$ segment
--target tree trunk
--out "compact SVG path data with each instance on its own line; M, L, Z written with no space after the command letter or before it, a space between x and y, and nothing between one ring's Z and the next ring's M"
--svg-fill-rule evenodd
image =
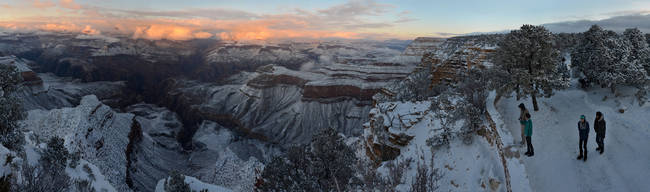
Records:
M538 105L536 97L536 94L533 94L532 97L532 99L534 111L539 111Z
M516 88L516 100L519 101L520 99L520 93L519 95L520 91L519 85L517 85Z
M339 185L339 184L336 177L334 175L333 179L334 178L335 183L337 191L337 192L341 192Z

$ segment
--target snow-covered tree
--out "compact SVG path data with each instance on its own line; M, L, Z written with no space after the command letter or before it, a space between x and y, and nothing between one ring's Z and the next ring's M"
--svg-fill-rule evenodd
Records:
M356 170L352 168L357 163L357 159L352 149L344 143L344 138L337 133L334 129L328 128L315 135L309 145L292 147L287 153L287 158L275 157L265 168L261 175L263 182L258 189L264 191L346 191L350 190L356 178Z
M7 65L0 65L0 142L6 147L13 150L20 148L23 138L22 134L17 129L18 125L18 121L24 117L24 113L19 99L12 95L16 90L22 79L15 66Z
M74 192L95 192L97 191L93 188L92 183L91 181L82 179L76 179L71 182L72 184L70 187L71 190L69 191Z
M631 47L630 50L630 55L627 59L632 63L639 62L646 72L650 71L650 48L646 38L638 28L631 28L625 30L623 34L625 38L629 41Z
M68 150L65 148L63 139L59 137L52 137L47 144L47 148L42 152L41 159L42 163L53 170L62 170L66 167L69 154Z
M324 130L313 138L311 144L311 151L313 155L311 158L313 164L316 169L315 173L321 182L321 187L336 189L339 191L347 191L350 181L355 176L355 171L352 166L357 160L354 151L344 141L344 139L335 129L329 128Z
M561 52L566 52L572 50L576 45L579 39L578 37L579 35L575 33L560 33L558 34L554 34L555 45L557 49L561 50Z
M16 179L20 179L20 182L16 181L13 182L14 186L12 185L13 191L68 191L71 189L70 182L70 178L65 171L65 162L63 166L58 165L53 165L46 162L42 156L41 163L35 166L31 166L27 161L23 161L21 175L20 177L16 177ZM49 155L59 156L62 155L57 152ZM47 155L49 153L44 153L43 156ZM60 151L56 149L52 151ZM48 145L48 149L50 148Z
M500 94L505 95L514 91L518 98L530 96L532 97L533 106L535 111L539 109L537 103L536 96L543 96L550 97L553 93L553 89L562 89L568 87L568 79L562 77L558 70L557 66L561 61L559 56L559 52L553 45L553 35L546 29L542 26L524 25L519 29L511 31L500 43L493 57L494 66L494 81L499 83L493 86Z
M640 59L644 57L641 53L633 53L634 48L633 44L644 44L637 41L633 43L627 38L620 36L612 31L605 30L594 24L589 30L585 32L579 44L571 54L573 68L581 72L587 82L593 82L602 86L610 87L614 92L617 85L638 85L643 83L646 77L646 73L641 64ZM628 34L630 38L636 39L638 35L632 30L628 30ZM644 52L640 48L637 52Z
M175 171L174 171L170 174L170 178L165 179L164 186L164 191L167 192L192 192L191 188L190 188L189 184L185 183L185 176Z
M459 92L462 93L465 102L462 102L457 106L456 115L465 118L462 135L463 141L467 144L471 144L472 138L476 130L478 130L484 121L484 115L487 110L486 107L486 103L488 92L486 89L486 84L487 78L486 73L479 69L473 68L475 69L470 69L466 76L458 88Z

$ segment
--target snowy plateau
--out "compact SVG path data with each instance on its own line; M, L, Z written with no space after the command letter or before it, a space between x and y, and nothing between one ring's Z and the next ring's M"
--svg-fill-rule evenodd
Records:
M177 176L194 191L257 191L262 173L275 156L284 156L292 147L309 144L321 129L335 129L360 162L371 162L355 169L359 178L366 172L376 172L380 178L394 178L389 191L413 191L421 167L428 170L438 191L650 191L650 106L645 95L640 98L635 87L621 85L614 94L610 89L597 87L583 88L577 77L571 78L568 88L555 91L553 96L537 98L539 111L530 110L534 127L532 143L535 147L535 156L525 156L526 146L520 144L519 103L530 106L531 98L522 98L489 90L484 96L485 112L476 115L484 121L468 132L469 118L454 118L468 99L462 96L458 76L470 70L487 70L495 66L488 57L494 53L501 35L472 36L448 38L418 38L412 41L341 41L272 42L249 44L210 39L181 41L133 39L129 37L116 37L61 33L0 33L0 65L15 65L24 82L13 94L21 101L25 116L18 123L25 141L18 150L0 145L0 172L3 176L24 174L26 167L39 165L52 137L62 138L65 150L78 156L78 163L65 162L64 174L74 182L86 181L93 191L166 191L166 186ZM596 152L596 134L591 130L587 146L589 161L578 161L578 132L576 124L583 114L591 124L597 111L603 112L607 125L604 154ZM452 87L450 91L419 100L401 98L402 93L412 91L409 83L425 72L430 79L414 84L431 90L441 85ZM77 187L66 187L67 191L84 191ZM570 67L570 54L562 52Z

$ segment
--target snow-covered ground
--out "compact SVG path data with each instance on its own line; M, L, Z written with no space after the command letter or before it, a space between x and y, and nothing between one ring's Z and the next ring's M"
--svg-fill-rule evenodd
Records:
M194 191L197 191L206 190L209 192L231 192L231 190L218 186L206 183L203 182L193 177L187 176L185 176L185 183L189 184L190 188ZM155 192L165 192L164 188L164 184L166 179L161 179L157 184L155 190Z
M390 102L378 104L378 108L371 110L372 116L376 119L381 116L384 120L384 126L389 127L388 132L395 135L403 133L414 138L405 146L396 146L401 152L394 163L413 160L409 167L405 170L401 185L396 186L396 191L411 191L411 185L415 178L418 164L423 164L429 168L433 162L433 167L438 170L442 177L437 182L440 191L506 191L504 168L496 144L489 141L484 137L474 134L469 145L464 143L462 138L455 134L460 132L463 125L462 121L450 124L449 130L452 134L449 144L431 148L427 143L428 138L437 137L444 131L441 124L441 120L437 115L448 112L444 110L430 111L431 102L426 102ZM384 162L377 170L385 177L390 174L388 162ZM452 105L459 101L459 97L451 97ZM369 131L364 134L369 137Z
M618 97L614 95L607 89L592 89L585 91L574 86L566 90L558 91L550 98L538 98L540 111L533 111L530 99L518 101L514 98L502 98L495 105L488 99L488 108L498 127L503 139L505 147L514 153L508 163L517 166L522 162L526 170L510 170L513 184L513 191L580 191L647 191L650 187L650 151L648 147L650 143L650 105L640 106L634 96L635 90L631 88L620 88ZM535 156L531 157L524 156L525 146L516 145L520 140L520 127L517 118L519 114L518 104L523 102L532 114L533 128L532 142L535 149ZM577 123L581 114L586 116L590 126L588 145L589 156L586 162L576 160L578 153L578 138ZM607 125L607 129L605 141L605 152L601 155L596 150L595 133L593 129L593 123L596 111L601 111L604 115ZM530 181L530 189L516 190L517 183L525 185L525 180ZM624 113L619 113L620 109L624 109ZM520 178L527 174L527 179Z
M620 87L615 95L608 89L595 88L584 90L577 87L578 83L574 80L573 87L560 91L550 98L538 98L540 111L533 111L530 99L501 98L495 103L496 92L492 91L487 100L488 118L485 131L473 136L471 144L465 144L459 135L451 139L448 145L431 149L427 144L427 139L437 136L443 132L439 116L444 110L430 111L431 102L392 102L380 103L371 110L371 122L364 124L367 128L364 134L367 140L381 143L400 149L400 154L394 162L399 162L409 158L415 160L404 173L403 184L397 186L396 191L410 191L411 184L415 175L417 163L425 163L430 167L432 155L434 166L443 175L437 182L441 191L528 191L647 191L650 187L650 149L650 115L650 104L639 105L636 95L637 88ZM532 141L535 148L535 156L531 157L523 155L526 150L525 146L520 145L519 109L516 107L522 102L530 109L534 126ZM581 114L586 115L591 127L588 145L589 154L587 162L575 160L578 154L578 139L577 122ZM598 110L604 113L607 124L607 131L605 141L605 153L599 154L596 150L595 133L593 129L593 121ZM385 141L375 127L387 127L386 131L390 136L405 134L414 138L405 146L395 145ZM385 176L389 175L388 162L384 162L377 170ZM461 121L450 125L451 133L457 133L463 125ZM449 100L454 104L456 100L452 96ZM377 121L383 125L374 125Z

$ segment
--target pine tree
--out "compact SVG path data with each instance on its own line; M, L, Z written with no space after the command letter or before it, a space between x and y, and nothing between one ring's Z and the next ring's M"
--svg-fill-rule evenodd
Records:
M164 186L164 191L167 192L192 192L191 188L190 188L189 184L185 183L185 176L173 170L169 178L165 179Z
M53 137L47 142L47 147L41 154L40 164L36 166L30 166L28 162L24 160L22 167L22 173L21 182L16 182L14 187L16 191L69 191L70 187L74 188L74 186L70 186L70 178L65 171L67 161L69 153L64 145L64 139L57 137Z
M344 143L344 138L337 133L334 129L328 127L314 136L311 143L307 145L291 147L288 151L286 157L275 157L270 163L266 165L261 175L263 182L257 190L266 191L347 191L351 190L353 182L356 178L356 170L352 168L358 161L352 149Z
M632 63L637 62L642 66L647 74L650 70L650 48L646 38L638 28L631 28L625 30L623 34L625 38L629 41L631 47L630 51L630 57L628 58Z
M643 83L646 77L646 73L640 63L643 55L644 50L640 49L635 52L634 44L643 45L637 40L632 42L624 36L620 36L612 31L604 30L595 24L589 30L584 33L580 43L572 53L572 64L576 70L582 73L587 81L596 83L604 87L610 87L614 93L616 85L637 85ZM633 30L628 30L629 38L636 39L638 35L635 35Z
M50 168L54 171L62 170L66 167L69 154L68 150L65 148L63 139L59 137L52 137L47 144L47 148L42 152L41 160L45 166Z
M347 191L350 180L355 176L355 170L351 167L357 160L353 150L349 146L345 144L343 137L339 135L337 131L332 128L325 129L313 138L311 144L311 160L315 169L314 173L319 179L321 187L335 189L338 191Z
M18 121L22 119L24 115L20 100L13 95L22 79L15 66L7 65L0 65L0 140L3 145L8 148L14 150L20 149L23 138L22 134L17 129L18 125Z
M568 87L568 79L564 78L558 71L557 65L561 62L559 52L553 44L553 35L542 26L524 25L518 30L513 30L500 42L493 58L495 66L493 69L493 87L503 95L514 91L518 99L522 97L531 96L535 112L539 109L536 98L540 96L550 97L553 93L553 89L562 89Z

